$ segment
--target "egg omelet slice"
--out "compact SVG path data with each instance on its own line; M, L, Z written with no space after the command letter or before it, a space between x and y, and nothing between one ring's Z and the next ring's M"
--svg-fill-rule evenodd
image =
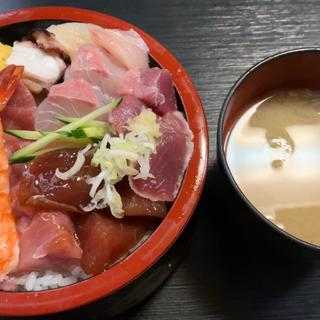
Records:
M11 54L13 49L11 46L4 44L0 43L0 70L1 70L7 66L7 60Z

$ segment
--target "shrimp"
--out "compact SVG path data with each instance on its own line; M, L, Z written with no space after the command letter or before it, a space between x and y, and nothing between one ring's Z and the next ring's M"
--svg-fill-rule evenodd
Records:
M19 250L18 235L17 231L14 217L12 212L12 208L9 187L9 167L8 158L4 148L3 139L3 130L2 125L0 120L0 281L4 279L7 274L15 270L18 264L19 258Z
M11 97L15 91L19 83L23 73L25 67L21 66L10 65L3 69L0 73L0 112L4 108Z

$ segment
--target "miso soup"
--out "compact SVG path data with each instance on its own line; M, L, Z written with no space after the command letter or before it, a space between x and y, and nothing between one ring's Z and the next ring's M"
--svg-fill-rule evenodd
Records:
M305 90L290 90L276 92L248 107L238 120L230 132L225 147L228 165L237 183L248 200L266 217L278 226L296 237L316 245L320 245L320 92Z

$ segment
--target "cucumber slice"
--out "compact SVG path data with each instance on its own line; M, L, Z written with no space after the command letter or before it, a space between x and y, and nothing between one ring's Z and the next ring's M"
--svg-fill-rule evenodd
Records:
M105 135L107 133L105 129L102 127L92 127L88 128L80 128L70 131L70 133L73 137L78 138L91 138L102 139Z
M95 120L87 121L87 122L81 126L82 128L93 127L105 127L106 129L110 126L109 125L107 122ZM72 117L68 117L57 115L59 116L55 116L55 120L56 119L65 124L73 123L74 122L80 119L81 118Z
M11 135L22 139L31 140L37 140L43 137L45 134L41 132L36 131L22 130L4 130L4 132Z
M98 109L75 121L66 125L59 129L44 136L38 140L21 149L16 152L10 157L10 161L15 164L20 158L24 158L32 156L33 154L49 144L59 139L61 136L58 132L71 132L71 131L79 128L83 125L89 121L94 120L102 115L111 111L121 103L122 99L121 98L113 101L107 105L103 106Z
M51 133L51 132L44 131L40 131L22 130L4 130L5 133L9 134L22 139L29 140L37 140ZM63 131L59 131L59 135L61 135L60 139L59 140L63 139L65 137L73 137L73 134L69 132Z
M35 155L30 155L28 156L23 156L18 158L12 159L14 160L10 159L10 164L15 164L28 162L32 160L37 156Z

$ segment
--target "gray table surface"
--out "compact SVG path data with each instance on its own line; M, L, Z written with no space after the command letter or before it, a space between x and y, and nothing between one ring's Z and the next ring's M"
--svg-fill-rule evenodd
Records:
M219 221L219 216L227 214L216 200L207 203L220 189L214 179L216 132L218 117L223 100L231 86L248 67L271 54L288 49L305 46L318 46L320 42L320 2L315 0L300 1L278 0L207 1L163 0L154 1L140 0L51 0L0 0L1 11L22 7L45 5L62 5L84 7L107 13L131 22L141 28L164 44L181 62L190 74L201 96L206 112L210 133L210 158L209 175L211 180L206 187L200 208L197 213L198 217L195 232L190 249L173 276L151 297L147 301L124 314L118 319L176 319L238 319L242 320L259 319L320 319L320 263L305 266L298 265L267 250L259 242L242 240L235 227L227 228Z

